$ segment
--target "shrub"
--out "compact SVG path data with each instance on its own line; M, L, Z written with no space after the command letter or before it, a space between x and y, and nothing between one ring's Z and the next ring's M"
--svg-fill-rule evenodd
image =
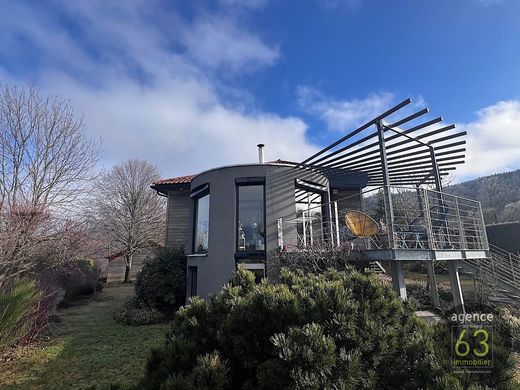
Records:
M97 292L101 292L104 288L104 283L100 281L97 281L95 287L95 291Z
M512 314L510 309L503 307L497 309L496 314L496 318L498 325L498 330L502 336L507 342L514 351L519 352L520 350L520 318Z
M349 272L329 271L318 276L282 270L280 283L274 284L267 280L255 285L253 273L238 269L227 286L209 302L196 298L176 313L165 347L153 351L147 365L147 372L138 388L159 389L210 389L296 389L359 388L376 389L459 388L457 379L440 362L434 346L432 329L416 317L408 306L400 301L388 285L373 275L363 275L355 271Z
M426 282L417 280L414 280L406 283L408 296L416 304L418 309L424 309L433 307L431 299L431 291L427 287ZM442 307L448 307L452 301L451 290L448 284L444 284L440 283L436 285L439 297L440 302Z
M0 293L0 352L8 347L13 345L29 334L32 326L32 319L37 311L39 296L39 292L37 284L33 281L19 281L13 287L6 291Z
M88 258L80 258L71 260L51 269L39 272L36 276L39 280L48 285L53 285L64 290L63 301L70 304L80 296L91 295L98 291L99 285L96 276L97 274L95 269L93 260Z
M114 320L119 323L125 325L130 325L134 326L154 324L162 321L164 317L160 312L155 309L148 307L138 300L139 299L134 298L116 309L113 315Z
M176 311L179 307L185 303L186 285L186 258L183 247L172 250L163 249L157 252L157 255L153 258L146 260L141 271L137 276L135 286L136 297L150 307L155 308L163 313L170 314Z

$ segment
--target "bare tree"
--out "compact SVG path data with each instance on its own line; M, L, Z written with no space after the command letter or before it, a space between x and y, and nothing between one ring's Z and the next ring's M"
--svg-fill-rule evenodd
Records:
M28 271L38 264L38 256L52 248L58 258L60 238L77 228L72 226L73 215L78 205L78 200L85 192L86 187L94 176L94 169L100 153L100 142L87 138L82 120L76 117L68 101L59 97L45 97L33 86L22 88L0 84L0 287L5 280Z
M165 217L165 201L150 189L151 182L159 177L157 169L145 161L132 159L117 165L110 171L101 176L97 187L95 205L95 217L103 230L109 235L110 241L114 243L114 249L121 251L125 259L126 267L124 282L129 282L129 275L132 265L133 256L140 250L154 246L162 242L164 237Z

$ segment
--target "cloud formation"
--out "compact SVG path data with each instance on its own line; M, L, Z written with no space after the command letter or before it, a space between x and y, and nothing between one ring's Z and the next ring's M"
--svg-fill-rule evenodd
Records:
M58 94L69 97L77 112L83 113L89 134L104 137L104 167L131 157L143 158L159 166L163 176L195 173L218 165L256 162L256 143L266 143L267 158L302 159L316 149L306 141L307 125L300 119L255 110L247 100L248 92L237 87L228 75L225 80L218 77L219 71L233 75L250 73L275 63L278 57L278 47L266 42L242 23L243 14L265 4L259 0L244 8L231 0L221 0L221 9L196 8L190 18L167 2L135 0L112 4L100 0L71 2L58 1L49 6L36 6L24 3L8 3L0 17L0 51L2 56L10 55L11 63L0 71L5 80L12 82L33 81L47 93ZM19 73L15 71L17 63L32 66L29 72Z
M458 168L456 175L458 181L467 178L517 169L520 165L520 101L516 100L502 101L478 111L474 121L458 124L457 128L468 131L467 144L466 163Z
M363 99L339 100L325 95L316 89L308 86L301 86L297 88L296 93L299 105L302 110L310 114L315 115L324 121L329 129L343 132L354 129L388 109L395 102L395 96L391 93L386 92L376 93L372 93Z

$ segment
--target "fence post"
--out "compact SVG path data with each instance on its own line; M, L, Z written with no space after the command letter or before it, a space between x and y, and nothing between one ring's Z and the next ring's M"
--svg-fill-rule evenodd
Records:
M484 218L481 204L482 203L478 202L478 207L480 216L480 220L482 231L481 230L482 242L482 247L478 249L489 249L488 241L487 239L487 235Z
M278 218L277 221L277 232L278 244L278 248L281 250L283 250L283 222L282 218Z
M334 203L335 225L335 228L336 244L339 248L341 246L340 239L339 224L338 209L338 205L336 200Z
M306 227L305 210L302 210L302 218L303 236L303 246L305 247L307 246L307 242L306 238L307 232L306 233L307 228Z
M428 191L427 189L423 188L424 208L425 213L424 216L426 224L427 230L427 235L429 248L430 250L434 250L435 249L433 235L433 231L429 204Z
M461 248L459 249L469 249L466 246L465 234L464 229L461 218L460 213L459 205L458 201L458 197L455 196L455 202L457 218L459 231L460 239L460 244Z

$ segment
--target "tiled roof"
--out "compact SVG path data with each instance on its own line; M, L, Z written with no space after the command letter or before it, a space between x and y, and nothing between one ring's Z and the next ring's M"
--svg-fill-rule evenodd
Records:
M153 185L157 185L180 184L186 184L191 183L191 182L196 175L194 174L195 175L190 175L171 178L163 179L159 179L153 182ZM298 163L289 161L278 159L277 160L266 162L269 164L279 164L298 165L296 164Z
M191 183L191 182L196 175L186 175L188 176L183 176L171 178L163 179L159 179L153 182L154 185L171 184L184 184Z
M276 160L267 162L270 164L282 164L293 165L297 165L298 163L290 161L279 159Z

